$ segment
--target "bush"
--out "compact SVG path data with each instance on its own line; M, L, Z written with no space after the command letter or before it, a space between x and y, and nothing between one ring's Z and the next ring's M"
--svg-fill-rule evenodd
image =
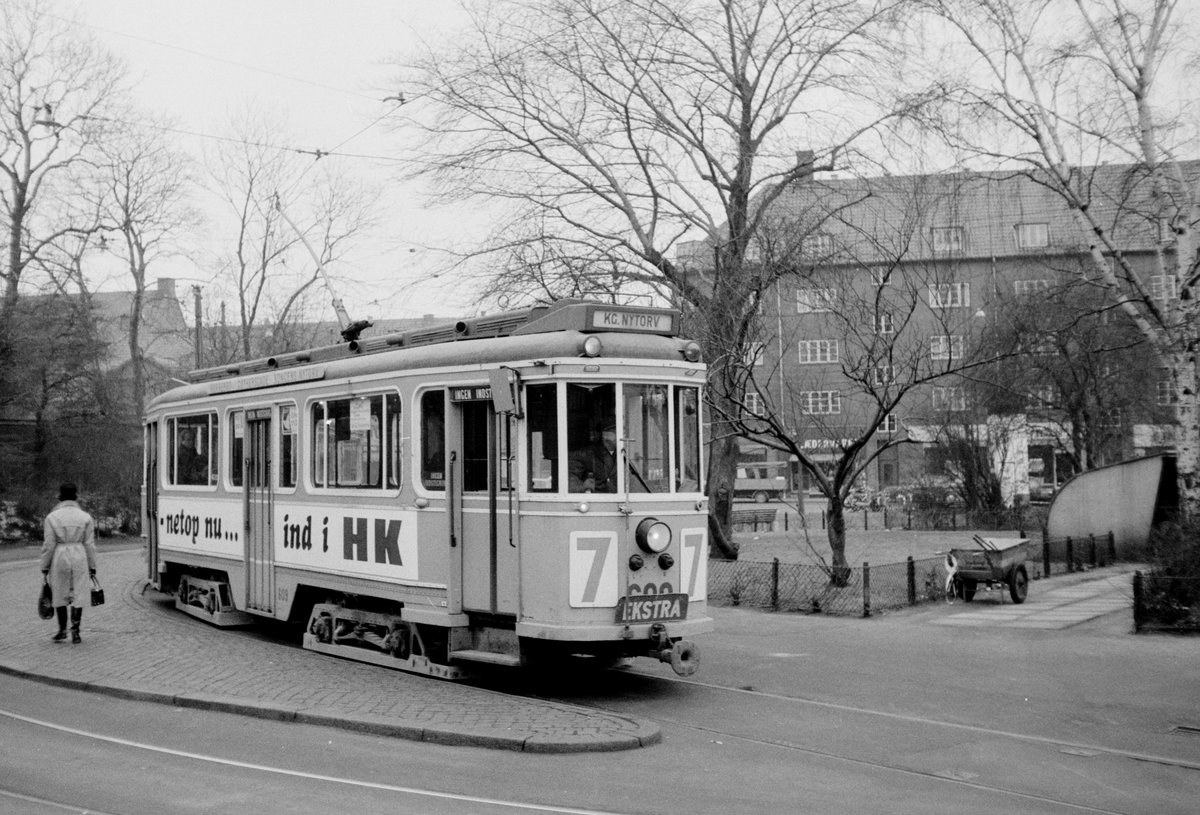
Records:
M1151 568L1143 583L1142 614L1144 620L1154 626L1193 630L1200 628L1200 523L1189 522L1182 524L1172 523L1160 525L1151 534L1148 546L1148 558Z

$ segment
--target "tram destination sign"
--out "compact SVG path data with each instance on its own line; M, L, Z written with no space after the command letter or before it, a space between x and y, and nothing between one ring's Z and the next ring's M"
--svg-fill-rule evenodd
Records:
M623 331L667 334L672 333L674 316L672 312L656 311L624 310L596 308L592 313L592 321L591 328L609 331Z
M209 384L208 389L210 394L216 394L280 386L324 379L325 373L324 366L281 370L242 376Z
M688 595L683 593L666 593L626 596L619 598L616 610L616 623L629 623L675 621L686 619L688 604Z

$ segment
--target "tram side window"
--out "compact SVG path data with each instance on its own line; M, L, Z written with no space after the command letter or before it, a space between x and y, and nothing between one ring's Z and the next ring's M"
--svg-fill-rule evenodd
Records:
M668 449L669 431L668 419L669 415L667 386L661 385L638 385L628 384L623 387L625 448L629 469L626 475L629 482L628 489L632 492L669 492L670 488Z
M433 490L445 490L445 393L442 389L424 392L420 399L421 422L421 479L425 488Z
M531 492L555 492L559 489L558 472L557 384L537 384L525 387L527 441L529 482L528 487Z
M297 408L292 405L281 405L279 411L280 428L279 433L279 487L292 488L297 485L297 457L298 433Z
M616 385L609 383L569 383L566 389L567 403L568 489L572 492L614 493L618 491L618 479L616 453L615 406Z
M398 483L399 473L385 473L399 458L400 435L394 431L399 422L391 417L399 416L399 399L395 394L327 400L315 403L312 408L313 468L313 483L317 487L380 488L385 483Z
M245 429L245 415L243 410L235 410L230 415L232 426L230 435L230 454L229 459L230 475L230 483L236 487L241 487L243 483L243 468Z
M208 486L216 483L218 439L218 419L212 414L197 415L172 418L168 421L168 430L172 452L170 478L171 484Z
M675 433L676 459L675 487L677 492L694 492L701 491L701 460L700 403L699 388L678 386L674 390L676 416Z

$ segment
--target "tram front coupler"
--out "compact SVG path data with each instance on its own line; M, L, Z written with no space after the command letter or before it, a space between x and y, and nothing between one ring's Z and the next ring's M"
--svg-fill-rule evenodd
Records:
M694 674L698 668L700 657L698 647L692 642L679 639L672 642L664 623L656 623L651 626L650 635L651 642L650 655L655 656L660 662L669 663L676 674L686 677Z

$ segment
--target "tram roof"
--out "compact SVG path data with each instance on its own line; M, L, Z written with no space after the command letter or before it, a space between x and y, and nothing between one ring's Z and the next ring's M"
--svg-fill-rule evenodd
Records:
M658 357L671 353L682 340L669 341L678 336L680 315L677 310L635 306L620 306L582 300L561 300L549 305L440 323L406 331L193 371L187 376L192 384L175 390L184 392L198 384L211 383L216 392L256 388L248 382L241 387L225 381L270 374L270 384L285 384L288 380L304 381L304 367L390 352L414 351L411 368L450 362L436 347L489 339L528 337L532 342L492 349L490 354L461 353L474 346L457 345L458 362L487 362L492 357L511 359L550 353L553 344L547 342L547 335L573 335L596 333L642 335L641 341L615 343L606 340L605 356Z

